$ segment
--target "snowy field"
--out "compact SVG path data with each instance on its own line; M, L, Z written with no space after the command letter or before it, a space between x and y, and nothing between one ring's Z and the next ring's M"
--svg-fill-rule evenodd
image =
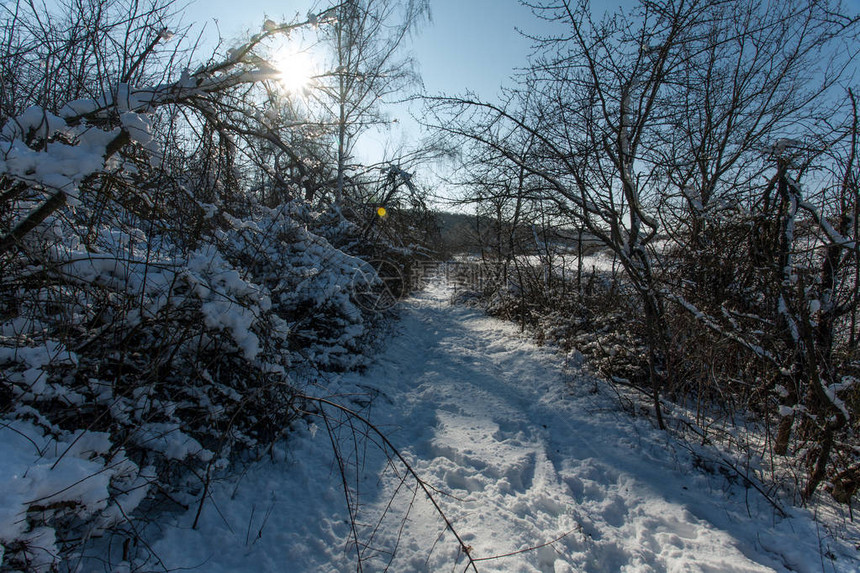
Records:
M241 478L217 483L194 531L195 507L152 530L152 546L161 563L149 563L152 569L218 572L338 572L356 570L357 555L361 554L363 571L467 571L467 551L476 570L498 572L661 572L859 571L860 563L853 547L832 537L803 510L790 510L790 518L781 518L756 491L727 481L719 472L709 473L696 469L690 454L653 429L647 418L632 418L619 411L611 390L577 372L563 371L558 357L527 340L513 325L489 318L476 310L447 304L449 292L433 286L405 304L397 333L367 373L346 375L325 381L337 388L337 401L362 411L383 431L425 482L464 544L458 542L400 462L389 462L376 440L351 440L366 429L360 422L344 423L335 416L298 430L289 447L268 460L251 465ZM351 526L342 488L341 466L348 482L356 526ZM331 443L339 444L340 458L333 457Z

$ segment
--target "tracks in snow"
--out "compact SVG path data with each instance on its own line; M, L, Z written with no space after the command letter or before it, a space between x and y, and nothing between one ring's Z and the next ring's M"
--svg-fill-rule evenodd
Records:
M431 288L406 304L399 330L366 374L347 374L327 382L346 400L349 395L376 396L366 413L408 459L421 478L440 491L437 499L476 559L515 554L478 563L480 571L528 573L698 571L702 572L821 571L816 524L805 518L778 521L767 504L746 496L744 489L695 470L685 450L674 451L664 434L653 430L649 422L619 413L614 398L596 381L580 373L562 371L558 357L532 344L511 324L488 318L478 311L447 304L447 291ZM354 570L357 550L364 556L363 571L409 573L464 570L464 557L437 514L399 467L365 439L352 442L354 426L345 420L338 427L346 437L340 450L350 470L349 485L357 494L359 546L355 546L325 428L292 440L284 461L254 464L238 483L216 484L197 531L187 528L193 516L182 516L165 532L154 547L167 568L197 568L211 573L340 572ZM858 563L842 561L835 570L855 571ZM556 542L531 551L517 552L562 537Z
M428 482L457 498L443 498L444 507L472 547L472 556L483 557L506 554L565 536L551 546L485 563L489 571L617 571L627 568L638 571L697 570L771 571L747 558L733 537L694 515L684 505L683 475L663 475L677 472L677 462L660 445L649 443L653 451L644 450L641 433L652 434L648 423L636 423L614 411L613 401L598 392L595 380L561 371L558 357L539 348L518 333L516 326L489 318L475 310L447 305L445 292L430 290L415 300L403 320L402 331L370 374L398 406L387 416L395 442L406 444L418 471ZM437 548L439 559L426 562L431 572L453 557ZM663 488L667 483L677 489L668 499Z

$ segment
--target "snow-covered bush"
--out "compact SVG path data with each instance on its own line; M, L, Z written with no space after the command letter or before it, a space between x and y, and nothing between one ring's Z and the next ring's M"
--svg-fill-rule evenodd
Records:
M575 283L564 284L559 276L550 289L540 280L535 280L534 268L527 272L511 273L508 288L488 291L485 304L489 313L528 325L538 343L552 345L581 361L585 358L583 366L598 375L618 382L644 388L647 384L648 372L647 346L645 342L644 326L639 318L634 297L608 272L595 270L589 278L588 288L580 291ZM520 284L516 277L531 277Z
M0 446L4 462L0 471L5 489L0 514L0 559L7 568L31 571L54 571L62 542L58 531L76 530L86 537L95 536L125 521L147 495L156 482L154 468L141 466L128 458L125 448L114 442L108 433L83 430L64 431L43 421L17 419L2 421ZM30 356L38 361L40 348ZM34 410L32 418L38 417Z
M272 313L284 321L289 350L317 367L343 369L359 366L366 359L364 346L368 332L366 321L373 318L364 316L364 311L354 302L354 292L367 277L357 270L362 267L363 261L335 248L325 238L310 231L302 222L313 216L306 204L292 203L273 209L258 206L254 220L235 221L231 228L216 233L218 244L232 261L246 270L255 282L265 287L270 296Z
M301 411L296 389L304 376L318 370L354 368L364 363L378 316L356 305L354 292L375 280L346 249L355 246L359 228L334 209L304 204L300 184L286 181L280 191L293 195L289 203L265 208L243 184L243 165L236 159L238 136L220 121L248 102L247 87L273 73L252 49L267 36L297 27L287 24L254 36L247 44L193 71L162 70L163 83L131 84L159 44L170 39L164 29L141 28L144 39L130 44L143 52L126 55L138 68L86 79L63 101L59 87L47 106L0 109L0 449L7 463L1 476L13 485L0 496L0 569L52 570L93 538L115 530L135 539L134 518L144 506L203 504L210 481L237 460L255 459L283 437ZM213 144L197 146L182 139L201 125ZM270 126L257 122L248 126L271 138ZM127 546L120 559L133 558Z
M310 216L307 206L295 204L275 209L258 207L241 219L223 213L225 224L198 248L185 253L166 236L149 236L142 229L105 224L97 228L92 243L83 244L90 228L75 221L80 213L48 218L26 238L21 254L4 259L0 351L0 390L12 405L3 412L11 428L26 419L29 440L56 443L54 450L83 432L102 436L105 444L97 462L111 470L98 469L98 511L58 498L65 513L37 511L41 506L22 502L39 497L22 495L8 517L21 525L1 539L11 563L32 558L27 547L35 534L57 528L49 554L57 556L72 527L93 536L104 529L96 524L117 522L104 518L129 481L140 495L135 504L124 507L126 517L147 492L174 495L187 489L181 466L199 475L193 491L201 491L212 468L225 467L230 460L268 446L286 431L298 410L295 406L292 370L353 368L364 363L372 319L352 299L356 281L367 280L367 273L356 273L361 261L333 247L327 240L310 232L297 216ZM134 481L143 473L148 476L145 485ZM122 460L122 471L113 469Z

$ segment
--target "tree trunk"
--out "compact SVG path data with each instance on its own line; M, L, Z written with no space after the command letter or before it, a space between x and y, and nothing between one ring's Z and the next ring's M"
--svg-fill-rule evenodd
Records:
M650 289L643 293L645 307L646 329L648 340L648 346L649 378L657 423L659 430L666 430L660 399L661 393L665 387L667 378L666 371L666 352L668 336L668 329L665 324L665 317L662 311L662 305Z
M819 440L819 446L817 455L807 483L802 493L802 499L808 502L826 476L826 471L833 445L835 433L839 426L831 423L827 425L823 435Z
M778 455L783 456L787 455L790 438L795 418L794 414L790 414L781 417L779 422L777 434L774 446L774 452Z

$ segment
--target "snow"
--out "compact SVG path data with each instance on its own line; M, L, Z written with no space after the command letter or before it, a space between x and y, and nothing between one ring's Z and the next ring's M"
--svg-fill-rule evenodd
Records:
M562 367L559 356L535 346L512 325L488 317L476 310L447 304L449 291L434 285L405 305L399 332L365 373L344 374L327 380L328 398L363 413L388 437L423 480L466 546L462 548L400 461L385 455L377 440L362 439L367 429L357 418L348 423L332 409L328 421L310 414L306 430L297 430L286 446L273 449L271 459L250 465L240 478L213 483L196 529L192 529L197 507L159 526L151 545L166 570L185 568L210 572L329 572L355 570L356 553L361 554L365 571L465 571L465 550L479 571L544 572L603 571L857 571L860 562L852 548L828 535L806 510L788 510L784 519L758 494L718 472L701 471L700 459L653 428L649 420L620 412L613 394L600 381ZM344 468L356 525L351 529L338 465ZM340 458L332 456L332 444L338 445ZM323 392L321 385L306 391Z
M104 170L108 146L120 136L120 129L105 130L89 127L84 124L70 128L64 119L36 107L30 107L20 115L7 121L0 130L0 173L33 184L63 190L74 205L77 200L77 186L90 175ZM26 143L32 139L45 141L44 150L33 149ZM72 109L82 109L88 106L81 102L72 102L72 107L66 106L62 112L68 115ZM140 119L135 124L134 136L141 140L144 121ZM49 141L57 133L64 135L66 139L74 140L75 144L70 145L62 141ZM131 122L131 117L125 120Z
M841 388L841 384L831 385L822 384L822 389L829 401L838 409L839 409L845 420L851 420L851 416L847 407L843 400L838 397L836 392Z
M128 132L131 139L144 146L150 145L153 141L151 124L140 114L130 112L120 113L120 120L123 126Z
M34 395L43 395L49 390L45 370L47 366L62 364L73 364L77 363L77 357L74 353L67 350L64 345L52 340L46 340L43 346L20 346L16 348L0 347L0 367L9 370L5 373L9 380L22 383ZM19 363L25 367L22 371L13 372L9 365Z
M61 118L36 106L30 106L20 115L7 121L0 132L0 137L9 141L16 139L27 139L31 133L34 138L47 139L56 131L64 129L66 125L65 121Z
M99 528L115 523L122 514L132 512L146 495L149 477L138 474L136 465L127 459L122 450L111 455L111 442L108 433L78 430L55 439L33 424L19 420L0 420L0 483L4 483L0 495L0 543L8 547L21 543L30 547L27 551L32 571L54 571L55 557L60 554L54 529L50 527L30 527L27 516L54 514L62 518L64 512L73 507L78 517L99 516L88 534L99 535ZM120 488L124 492L110 503L109 488ZM133 487L122 487L131 480Z
M597 272L606 273L611 273L618 270L620 263L614 259L612 254L604 249L593 254L586 255L582 257L582 268L585 273ZM563 270L569 277L576 273L578 266L578 257L574 254L562 254L560 253L555 255L556 259L553 263L553 272L560 274ZM542 256L536 255L518 256L517 259L519 263L537 267L541 266L543 260Z
M205 461L211 460L213 456L212 452L204 449L198 441L185 434L177 423L159 423L151 422L142 425L132 437L132 441L164 454L167 459L181 461L190 456L196 456Z

